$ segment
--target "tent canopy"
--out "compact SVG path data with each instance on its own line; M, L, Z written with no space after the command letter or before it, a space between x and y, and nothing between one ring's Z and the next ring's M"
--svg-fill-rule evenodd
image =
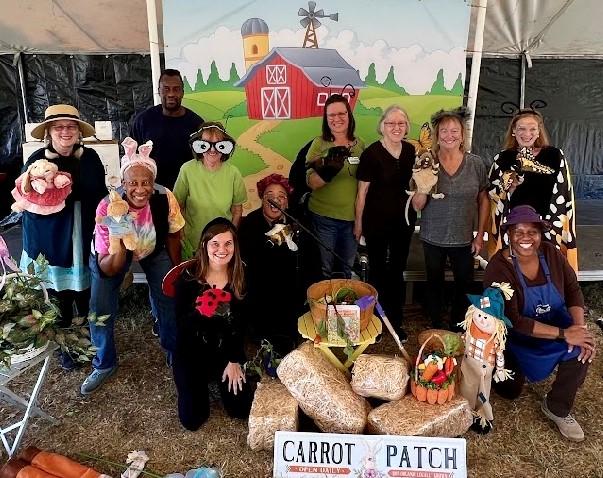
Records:
M18 0L0 0L0 11L8 13L0 17L0 53L95 53L99 54L118 53L148 53L149 47L145 0ZM484 54L491 56L517 56L526 51L533 57L603 57L603 37L600 33L600 20L603 16L603 2L599 0L489 0L487 10L484 38ZM162 0L156 0L160 35L162 31ZM472 17L469 39L473 38L475 21ZM468 51L473 49L471 40Z

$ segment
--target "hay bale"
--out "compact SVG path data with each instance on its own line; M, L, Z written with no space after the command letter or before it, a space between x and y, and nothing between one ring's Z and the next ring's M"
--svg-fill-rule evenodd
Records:
M351 386L354 392L364 397L372 397L390 401L399 400L406 394L409 378L409 365L403 358L383 355L374 355L362 354L356 360L353 368Z
M256 390L249 417L249 430L247 438L247 442L252 450L273 450L275 431L297 431L298 425L298 403L279 380L267 380L259 383Z
M432 405L425 402L419 402L411 394L398 401L387 403L371 411L368 417L368 429L370 433L377 434L402 435L407 436L426 436L455 437L463 434L469 429L473 420L471 410L466 399L458 396L443 405Z
M338 433L361 433L364 429L368 412L370 407L365 399L354 393L345 375L326 359L321 351L310 342L304 342L301 346L284 357L277 369L277 373L279 378L299 404L300 408L311 418L323 432Z

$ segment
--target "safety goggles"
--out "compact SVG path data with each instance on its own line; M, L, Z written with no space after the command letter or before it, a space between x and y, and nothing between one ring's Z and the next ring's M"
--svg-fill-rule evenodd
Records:
M213 145L215 151L224 154L229 154L233 151L234 147L234 143L229 140L224 140L213 142L205 140L197 139L192 142L191 145L194 152L198 154L203 154L209 151Z

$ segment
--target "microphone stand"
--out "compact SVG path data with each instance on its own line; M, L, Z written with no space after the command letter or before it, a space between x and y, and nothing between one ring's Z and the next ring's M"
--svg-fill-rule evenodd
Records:
M313 240L330 253L344 265L346 261L330 247L328 246L318 237L309 229L301 223L298 219L293 216L280 206L277 202L272 199L267 199L269 204L277 209L282 213L298 227L311 237Z

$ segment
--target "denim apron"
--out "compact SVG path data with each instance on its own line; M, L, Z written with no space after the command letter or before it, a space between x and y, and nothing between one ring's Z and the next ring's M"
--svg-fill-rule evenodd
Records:
M562 340L554 340L532 337L518 332L512 329L507 346L517 359L522 372L530 382L536 382L547 378L553 371L559 362L566 361L576 357L580 354L580 347L575 346L572 352L568 352L568 344ZM570 326L573 322L565 304L564 300L551 280L550 271L542 253L539 253L539 259L540 265L546 277L546 283L538 286L528 286L515 258L513 256L513 264L523 290L524 300L522 315L544 324L558 327L564 329Z

